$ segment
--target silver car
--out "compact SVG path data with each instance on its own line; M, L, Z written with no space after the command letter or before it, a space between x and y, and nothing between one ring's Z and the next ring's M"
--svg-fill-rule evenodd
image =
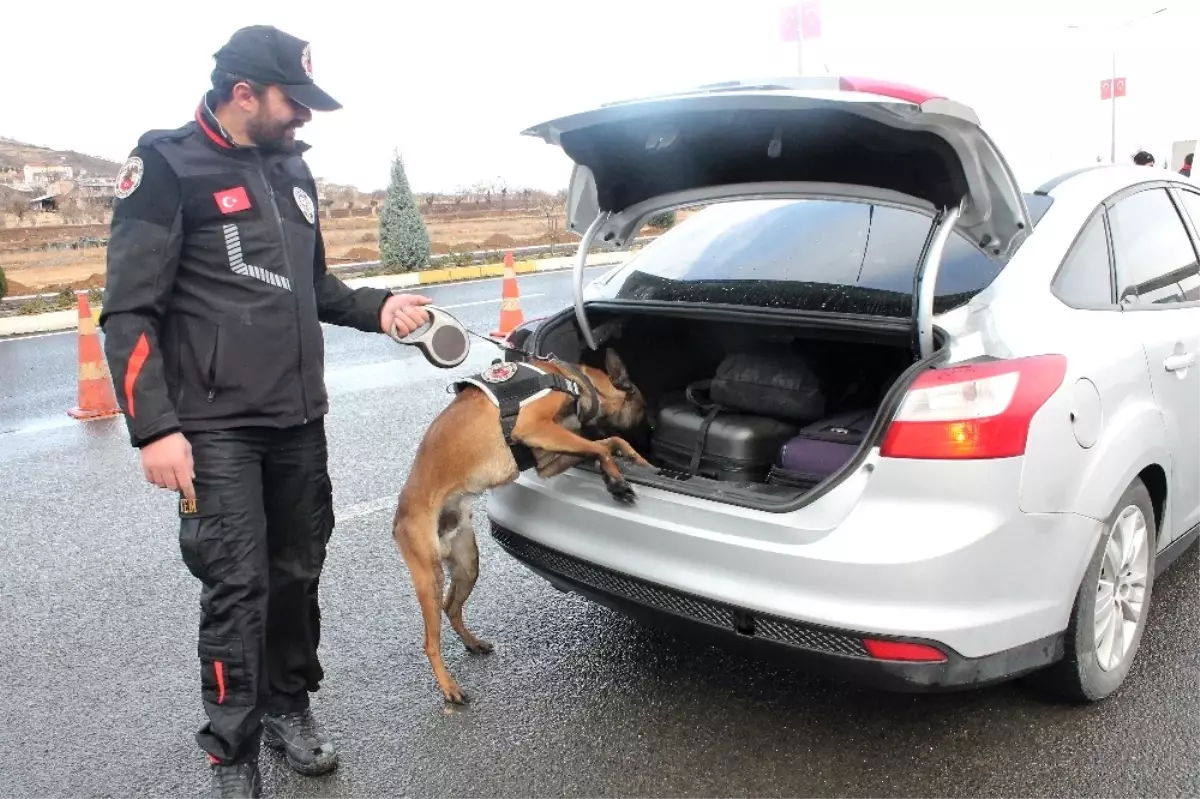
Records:
M734 479L666 466L652 456L654 431L632 442L656 467L621 464L638 498L630 507L613 501L595 467L583 465L546 481L529 472L488 498L493 537L506 551L553 584L636 616L752 647L789 652L828 674L901 690L932 690L988 684L1026 674L1073 701L1098 701L1120 686L1139 648L1157 575L1197 539L1200 512L1200 187L1180 175L1143 167L1103 166L1072 172L1026 194L971 109L945 98L885 82L823 77L709 86L692 92L612 104L536 126L525 132L560 147L575 163L568 199L569 227L583 236L580 247L625 247L655 213L705 206L614 270L585 287L578 267L574 308L520 328L510 340L533 352L602 364L605 349L617 349L654 413L728 354L784 342L870 384L873 418L856 452L812 485Z

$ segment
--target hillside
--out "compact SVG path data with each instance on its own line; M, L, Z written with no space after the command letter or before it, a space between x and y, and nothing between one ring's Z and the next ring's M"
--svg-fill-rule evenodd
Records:
M0 171L11 169L21 170L28 163L44 163L64 164L73 168L77 172L85 169L90 176L114 177L120 167L120 163L68 150L62 151L0 137Z

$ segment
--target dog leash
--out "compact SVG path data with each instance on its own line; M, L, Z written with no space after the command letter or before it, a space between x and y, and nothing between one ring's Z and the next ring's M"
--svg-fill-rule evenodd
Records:
M555 357L544 358L512 345L478 333L468 328L445 309L432 305L423 306L430 316L430 322L404 336L400 336L394 324L388 331L389 337L399 344L417 347L431 365L445 369L456 367L464 361L469 353L468 335L487 342L504 351L516 353L526 360L547 360Z

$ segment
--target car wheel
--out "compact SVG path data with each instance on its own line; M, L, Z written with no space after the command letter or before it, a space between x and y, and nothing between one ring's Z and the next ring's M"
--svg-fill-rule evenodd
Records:
M1123 682L1139 649L1149 610L1154 576L1153 567L1157 533L1152 502L1145 486L1139 478L1126 489L1108 519L1077 594L1066 634L1064 658L1036 676L1043 686L1062 697L1077 702L1096 702L1113 693Z

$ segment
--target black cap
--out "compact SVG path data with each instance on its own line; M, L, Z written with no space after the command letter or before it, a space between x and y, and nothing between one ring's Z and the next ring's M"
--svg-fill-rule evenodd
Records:
M283 32L272 26L249 26L236 31L225 45L214 54L217 67L232 74L260 83L277 85L291 99L315 111L332 111L342 108L340 104L313 82L311 56L309 43Z

